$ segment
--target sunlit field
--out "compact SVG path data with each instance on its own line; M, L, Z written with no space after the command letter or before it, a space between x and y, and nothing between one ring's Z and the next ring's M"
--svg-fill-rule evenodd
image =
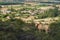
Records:
M33 4L34 3L28 4L26 3L22 5L21 4L15 5L0 5L0 40L60 40L60 5L54 5L56 4L49 5L45 5L35 4L37 3Z

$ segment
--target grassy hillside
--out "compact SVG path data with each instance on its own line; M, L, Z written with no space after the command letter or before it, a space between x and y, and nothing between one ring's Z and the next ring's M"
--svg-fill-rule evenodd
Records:
M34 5L33 6L29 5L17 5L19 6L15 5L10 7L10 5L6 5L8 6L0 7L0 40L60 40L60 12L59 7L58 7L55 5L51 6L53 7L50 6L46 6ZM43 9L40 8L45 8ZM50 9L48 9L49 7ZM41 9L38 9L39 8ZM53 9L51 9L51 8L52 8ZM4 11L1 11L2 10ZM33 15L33 13L34 13L34 14Z

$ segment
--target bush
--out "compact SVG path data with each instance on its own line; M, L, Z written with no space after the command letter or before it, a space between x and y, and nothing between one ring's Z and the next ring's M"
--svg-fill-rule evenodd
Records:
M59 39L60 35L60 22L56 22L51 24L50 25L50 37L51 35L54 39L55 40L59 40L60 38Z

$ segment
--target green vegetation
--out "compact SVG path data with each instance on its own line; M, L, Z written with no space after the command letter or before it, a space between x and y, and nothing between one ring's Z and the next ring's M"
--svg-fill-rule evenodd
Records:
M59 40L60 38L60 21L50 24L50 34L52 38L53 36L53 40Z
M25 3L14 3L8 2L10 3L6 2L0 2L0 5L15 5L13 4L17 5L15 4L21 4L21 5Z
M58 7L54 6L54 9L49 9L49 10L45 11L43 13L41 13L39 11L35 13L34 15L32 15L32 13L31 14L29 12L21 12L21 11L28 11L31 10L33 13L35 10L38 10L37 8L26 8L24 7L24 8L20 8L20 9L16 10L11 6L11 9L8 8L8 11L11 11L10 13L6 13L6 14L4 14L0 12L0 40L60 40L60 20L52 23L53 23L49 24L49 31L46 33L45 30L43 30L41 31L41 30L38 30L38 28L35 25L34 21L33 21L34 19L32 19L32 23L26 23L25 20L24 21L21 18L26 18L27 19L29 16L37 16L38 18L37 19L43 19L44 18L60 17L60 10L57 9L60 9ZM14 17L19 17L19 19ZM43 22L44 22L44 19ZM1 7L0 7L1 8ZM1 10L1 9L0 9Z
M40 16L38 13L38 18L43 18L52 17L56 17L60 15L60 11L58 10L59 8L58 7L54 7L54 9L48 9L50 10L46 11L45 12L40 14Z
M0 40L59 40L60 38L60 22L58 22L50 24L50 32L46 34L44 31L41 32L37 30L37 29L34 25L34 23L30 24L28 24L24 22L20 19L9 19L11 20L3 21L0 20Z

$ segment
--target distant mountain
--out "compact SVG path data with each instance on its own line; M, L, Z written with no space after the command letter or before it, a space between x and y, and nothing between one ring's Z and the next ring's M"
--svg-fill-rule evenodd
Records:
M0 2L24 2L28 1L32 2L36 1L34 2L51 2L56 1L60 1L60 0L0 0Z

